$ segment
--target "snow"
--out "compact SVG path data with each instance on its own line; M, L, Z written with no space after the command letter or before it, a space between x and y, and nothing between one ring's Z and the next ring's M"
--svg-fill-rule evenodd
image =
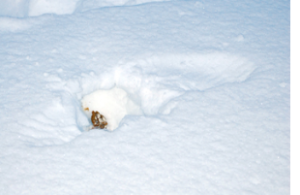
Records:
M290 190L290 49L290 36L289 1L163 1L107 1L85 0L47 1L43 0L17 1L0 0L0 123L0 194L14 195L25 194L218 194L289 194ZM84 131L91 124L90 115L83 110L86 102L89 107L101 110L111 125L108 130Z
M119 88L115 87L109 90L98 90L94 92L83 97L82 102L82 108L90 119L92 115L92 111L98 112L103 115L106 119L108 124L107 127L108 130L115 130L118 126L122 119L127 115L141 115L142 113L140 107L135 104L128 96L127 92Z
M78 0L63 0L65 1L57 0L50 0L52 1L46 0L30 0L28 6L28 15L31 16L37 16L49 13L59 14L60 15L65 14L69 14L73 13L76 8L76 7Z
M129 6L142 4L150 2L169 1L167 0L50 0L1 0L0 16L21 17L34 16L39 16L45 14L55 14L60 15L71 14L75 12L83 12L88 10L97 9L105 7L120 6Z
M0 12L0 16L8 16L19 17L23 17L27 15L28 9L28 0L1 0Z
M300 40L298 36L299 32L299 28L298 28L293 24L296 24L296 18L299 18L299 13L296 7L299 7L299 2L293 1L291 3L290 18L291 16L291 29L290 40L291 44L290 46L291 52L290 56L291 62L290 80L291 86L290 111L291 115L290 123L291 127L290 144L290 151L291 155L290 162L291 160L290 169L290 174L291 172L290 178L291 182L290 186L291 190L291 194L295 194L299 193L300 189L298 183L296 182L300 180L300 170L298 164L300 164L300 157L297 152L298 148L300 148L300 144L298 141L299 135L300 135L298 130L300 125L297 116L299 116L300 105L298 99L300 99L300 94L295 90L300 82L298 75L300 68L296 65L299 64L299 57L297 51L299 51Z

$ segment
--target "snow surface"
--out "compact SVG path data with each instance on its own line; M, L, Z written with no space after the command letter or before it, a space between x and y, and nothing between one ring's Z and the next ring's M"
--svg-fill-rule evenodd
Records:
M289 194L290 174L290 114L290 73L289 46L290 8L289 1L238 1L234 0L220 1L121 1L71 0L61 1L31 0L0 0L0 123L0 194L14 195L27 194L209 194L244 194L267 194L278 195ZM120 88L141 111L140 115L126 114L114 131L95 130L86 132L84 128L91 123L82 109L81 101L87 95L99 90L106 91L115 87ZM112 95L108 101L121 99L119 95Z

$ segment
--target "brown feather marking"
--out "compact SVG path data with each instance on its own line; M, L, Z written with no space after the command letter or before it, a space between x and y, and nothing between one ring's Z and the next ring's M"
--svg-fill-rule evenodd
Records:
M105 117L97 111L92 111L92 113L91 120L93 124L93 128L99 128L103 129L106 128L107 124L108 124Z

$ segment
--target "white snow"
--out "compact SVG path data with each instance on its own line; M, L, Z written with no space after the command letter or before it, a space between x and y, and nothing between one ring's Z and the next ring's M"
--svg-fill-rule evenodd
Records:
M0 9L0 16L7 16L18 17L22 17L27 16L28 10L28 0L1 0L0 3L1 4Z
M90 119L92 111L97 111L101 114L106 118L108 123L107 128L109 130L115 130L118 126L122 119L127 115L141 115L142 113L139 106L138 106L130 99L125 91L119 88L115 87L109 90L98 90L94 92L83 97L82 102L82 108Z
M0 0L1 5L0 8L0 16L19 17L35 16L39 16L45 14L55 14L60 15L71 14L75 12L83 12L88 10L97 9L104 7L121 6L126 6L142 4L150 2L169 1L167 0Z
M46 0L31 0L29 1L28 10L28 15L31 16L37 16L49 13L52 13L60 15L65 14L69 14L73 13L76 8L76 7L78 0L50 0L52 1Z
M157 1L145 0L129 1L71 0L61 1L31 0L0 0L0 190L0 194L10 195L55 194L59 195L78 194L238 194L248 195L258 194L287 195L290 191L290 49L290 6L289 1L220 1ZM91 124L90 113L94 108L106 117L110 125L108 130L84 131ZM85 106L89 106L89 112L83 111Z

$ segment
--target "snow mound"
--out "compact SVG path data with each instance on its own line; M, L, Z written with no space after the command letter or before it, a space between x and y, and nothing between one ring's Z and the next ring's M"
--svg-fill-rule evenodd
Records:
M167 0L81 0L78 2L78 6L76 11L83 11L100 8L102 7L119 6L125 6L141 4L146 3L152 2L169 1Z
M141 4L150 2L165 1L167 0L62 0L20 0L0 0L0 16L16 17L37 16L45 14L55 14L59 15L70 14L74 13L76 10L80 12L99 8L104 7L116 6L133 5Z
M85 96L82 100L82 106L84 111L90 119L92 111L97 111L106 117L108 123L107 128L109 130L113 130L117 128L121 120L127 115L138 115L142 114L140 107L138 106L130 99L125 91L117 87L115 87L109 90L98 90L90 94Z
M76 7L78 0L50 0L52 1L46 0L0 0L0 16L16 17L37 16L49 13L54 14L62 15L63 14L72 14L76 8Z
M245 81L256 68L256 65L244 57L228 53L220 52L209 52L211 53L187 54L170 54L162 56L155 56L137 61L136 63L143 67L148 67L147 69L148 73L155 72L159 77L163 78L160 82L167 86L176 86L182 90L203 90L227 83L241 82Z
M133 115L143 115L151 118L163 115L172 115L180 106L177 101L173 100L184 96L192 91L204 91L228 83L237 83L245 81L252 73L257 66L246 58L236 55L228 53L212 52L213 53L177 54L170 54L146 56L142 56L135 59L121 60L117 63L113 63L104 65L99 64L95 70L83 72L80 69L77 74L71 77L64 76L62 68L54 72L44 73L42 78L43 82L39 84L40 93L43 97L32 101L31 109L33 114L29 116L24 116L19 125L22 130L22 134L33 138L38 145L44 145L59 144L71 141L87 129L91 124L90 119L92 110L98 111L107 118L108 126L108 130L124 129L128 123L133 123L141 117Z
M20 17L24 17L27 16L28 10L28 0L0 0L0 16Z
M29 8L28 13L29 16L37 16L48 13L53 13L58 15L67 14L72 14L76 8L76 7L78 0L62 0L64 1L58 0L50 0L52 1L46 0L31 0L29 4Z

